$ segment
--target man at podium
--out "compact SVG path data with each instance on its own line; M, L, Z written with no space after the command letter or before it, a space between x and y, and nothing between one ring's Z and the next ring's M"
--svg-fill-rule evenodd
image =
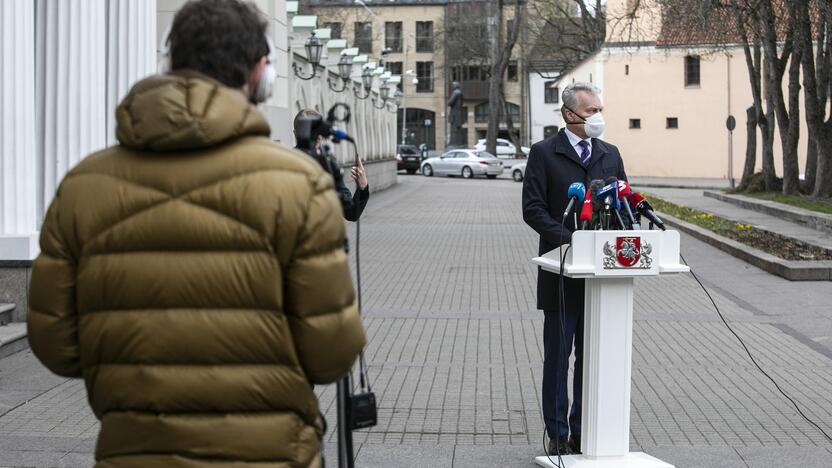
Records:
M539 251L541 255L569 242L571 235L577 228L573 220L562 217L569 201L567 192L570 184L579 181L588 187L591 180L615 177L620 180L627 180L622 159L616 147L599 139L604 132L603 109L599 88L587 83L572 83L563 90L561 111L567 126L556 134L532 146L524 179L522 200L524 221L540 235ZM544 310L544 367L542 387L542 404L547 433L550 438L548 454L580 454L583 342L584 280L563 277L564 304L562 329L558 305L561 276L538 269L537 308ZM568 363L574 344L575 368L573 386L573 399L570 411L567 389Z

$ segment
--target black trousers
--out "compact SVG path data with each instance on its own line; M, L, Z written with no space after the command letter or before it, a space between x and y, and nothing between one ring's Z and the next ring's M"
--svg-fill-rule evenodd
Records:
M544 418L547 432L550 438L567 437L570 433L577 438L581 436L581 410L583 355L583 335L584 315L583 310L574 310L574 308L568 308L564 311L563 336L562 340L560 321L557 310L544 310L544 328L543 332L544 354L544 367L542 387L542 402ZM569 357L572 353L574 343L575 369L573 381L573 399L570 412L567 388Z

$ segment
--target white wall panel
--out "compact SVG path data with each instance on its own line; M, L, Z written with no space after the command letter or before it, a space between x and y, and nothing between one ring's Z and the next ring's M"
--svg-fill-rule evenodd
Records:
M156 2L151 0L120 0L108 2L107 81L107 139L108 145L116 144L115 131L115 110L118 104L137 81L156 72Z
M38 30L37 59L38 130L43 142L38 151L40 186L39 207L42 213L51 201L58 185L68 170L78 163L84 156L107 145L107 33L107 2L103 0L39 0L37 4L36 26Z
M32 0L3 0L0 4L0 40L2 44L2 56L0 60L0 114L2 118L0 125L0 235L8 236L19 235L30 235L36 231L36 199L34 195L36 188L35 144L36 140L35 123L35 91L34 87L35 69L34 55L35 47L34 21L35 10Z

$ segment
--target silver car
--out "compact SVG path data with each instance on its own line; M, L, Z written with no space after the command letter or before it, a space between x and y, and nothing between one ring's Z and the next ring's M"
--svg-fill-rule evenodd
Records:
M511 172L513 180L517 182L522 182L524 178L525 174L526 165L526 161L513 165L509 169Z
M477 175L484 175L491 179L495 178L503 172L502 162L488 152L469 149L461 149L449 151L438 157L429 158L422 162L421 167L422 174L426 176L441 175L446 175L451 176L460 175L464 178L472 178Z

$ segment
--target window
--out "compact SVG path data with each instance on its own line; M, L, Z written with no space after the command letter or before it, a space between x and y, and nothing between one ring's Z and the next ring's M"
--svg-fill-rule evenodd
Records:
M518 81L518 66L517 61L509 61L507 68L507 80L515 82Z
M556 81L545 81L544 84L544 102L548 104L559 104L559 87L553 87Z
M354 45L358 48L360 53L372 53L372 23L368 22L354 22L354 29L355 27L354 36L355 36Z
M666 120L666 128L669 129L678 129L678 118L674 117L668 117Z
M385 62L385 69L391 73L392 75L396 75L401 76L403 71L403 62ZM397 85L398 90L403 90L402 86L403 82L399 82Z
M520 108L518 105L508 102L506 104L512 120L515 125L519 123L520 119Z
M479 104L475 108L475 122L478 123L488 122L489 108L488 102Z
M700 58L697 56L685 56L685 86L700 86Z
M331 30L331 34L330 39L342 39L342 22L328 22L324 24L324 28L327 28Z
M559 130L558 126L545 126L543 130L543 135L544 139L549 137L557 133Z
M433 62L416 62L416 70L418 81L416 88L416 92L433 92Z
M402 22L385 22L385 48L389 48L391 52L402 52Z
M385 63L385 70L390 71L392 75L402 75L403 67L403 62L389 62L389 61Z
M463 116L462 123L468 123L468 108L467 106L463 106L462 108ZM465 141L467 142L467 138Z
M629 75L629 65L625 65L625 75Z
M630 119L629 122L629 128L632 129L640 129L641 127L641 123L640 119Z
M433 52L433 21L416 21L416 52Z

